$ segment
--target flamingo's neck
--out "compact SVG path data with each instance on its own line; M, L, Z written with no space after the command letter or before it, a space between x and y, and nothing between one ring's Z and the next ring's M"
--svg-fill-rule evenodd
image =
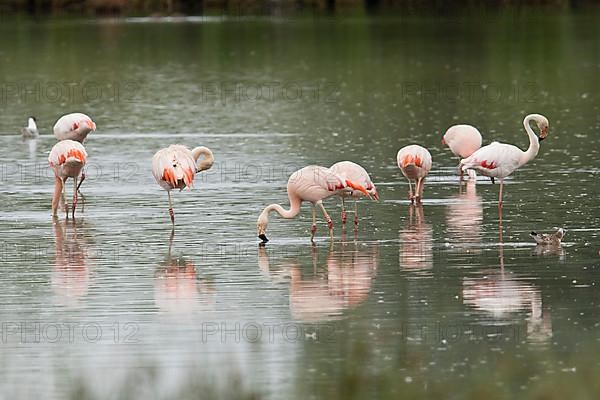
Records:
M298 197L294 196L289 196L290 203L290 207L288 210L284 209L281 205L277 204L272 204L266 207L263 212L267 217L270 212L273 211L277 212L281 217L288 219L294 218L298 215L300 211L301 201Z
M37 129L37 127L34 119L30 117L28 120L28 128L33 130Z
M524 120L524 125L527 135L528 133L530 144L528 150L522 154L520 161L520 166L524 165L536 157L539 151L540 146L538 137L530 126L530 121L535 120L535 116L529 114Z
M197 164L197 172L199 172L210 169L214 163L214 156L211 150L204 146L200 146L192 149L192 155ZM199 164L198 162L201 155L203 158Z

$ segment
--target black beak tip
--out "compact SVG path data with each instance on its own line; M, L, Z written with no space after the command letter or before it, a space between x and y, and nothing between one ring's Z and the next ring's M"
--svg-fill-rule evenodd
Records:
M541 142L546 139L543 137L538 137L540 143Z
M265 234L262 234L258 235L258 238L261 239L262 243L264 244L268 242L269 240L266 236Z
M537 236L537 233L533 231L529 234L532 236Z

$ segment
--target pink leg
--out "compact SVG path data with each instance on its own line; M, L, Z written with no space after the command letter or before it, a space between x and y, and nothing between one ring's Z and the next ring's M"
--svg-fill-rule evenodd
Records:
M343 196L342 199L342 212L341 216L342 222L345 226L347 218L347 214L345 208L345 204Z
M503 199L502 201L503 195L503 178L501 178L500 181L499 199L499 204L498 202L499 207L502 207L503 203Z
M55 179L55 192L52 201L52 214L55 218L57 215L57 211L60 200L61 195L63 186L63 183L61 179L57 176Z
M326 211L321 201L320 200L317 204L319 205L323 213L328 225L330 235L330 239L333 240L333 223L330 217Z
M311 228L311 242L315 243L314 242L314 239L317 228L316 221L316 211L315 206L316 205L312 204L312 210L313 222Z
M167 191L168 195L169 205L169 212L171 221L174 226L174 211L172 205L172 201L170 191Z
M72 216L74 220L75 216L75 212L77 205L78 198L77 193L77 187L78 189L77 181L77 177L75 177L74 180L74 185L73 202Z
M355 228L357 229L359 224L358 211L357 207L357 203L355 200L354 215L354 220Z
M412 185L410 180L408 180L409 184L409 199L412 205L413 201L414 203L414 198L413 194Z

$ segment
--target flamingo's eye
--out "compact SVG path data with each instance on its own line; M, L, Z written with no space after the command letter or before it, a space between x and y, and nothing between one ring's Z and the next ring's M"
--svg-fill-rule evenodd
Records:
M176 168L177 166L177 164L173 164L173 167Z
M73 126L73 130L74 130L78 129L79 125L76 123L74 123Z

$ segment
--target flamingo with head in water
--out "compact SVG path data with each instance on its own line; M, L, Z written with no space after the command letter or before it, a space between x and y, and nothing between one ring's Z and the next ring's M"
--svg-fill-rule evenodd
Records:
M370 197L378 202L379 196L375 186L366 170L362 166L350 161L342 161L332 165L330 169L353 182L362 186L367 190L369 197ZM345 190L338 192L338 196L342 198L342 223L345 224L347 218L344 199L351 198L355 199L354 216L354 220L355 226L358 226L359 221L357 207L357 199L361 198L365 196L362 191L349 187Z
M182 190L187 187L191 188L196 173L210 169L214 163L214 157L212 151L206 147L200 146L191 150L182 145L170 145L169 147L162 149L155 153L152 160L152 173L158 184L168 192L169 210L172 223L174 224L174 213L172 205L171 190L176 189ZM202 157L201 161L198 160Z
M447 145L454 155L458 156L461 159L469 157L476 151L481 148L482 142L482 137L480 132L474 127L470 125L461 124L452 126L447 130L442 139L442 144ZM463 173L462 169L459 169L460 179L462 182Z
M547 118L539 114L531 114L525 117L523 123L530 142L528 150L524 151L513 145L495 142L483 147L472 154L471 156L461 160L459 168L464 171L471 169L482 175L490 177L493 183L495 178L500 178L499 202L498 205L502 208L503 180L510 175L516 170L535 158L539 152L540 144L548 135L549 123ZM531 122L535 122L540 132L538 137L531 127Z
M32 116L28 118L28 125L25 127L21 128L21 133L23 138L26 139L33 139L38 137L39 133L36 122L36 118Z
M71 113L62 116L58 119L53 128L54 135L59 141L66 140L72 140L83 144L89 133L96 130L96 125L88 115L81 113ZM78 191L85 178L85 172L82 172L81 179L77 188Z
M409 145L400 149L397 155L397 162L402 173L407 179L409 183L409 200L412 202L421 203L425 180L432 166L432 157L428 150L421 146L417 145ZM415 190L413 193L411 182L415 181Z
M337 194L341 191L349 189L358 190L368 197L369 193L362 185L355 183L339 174L330 168L312 165L303 168L293 173L288 180L287 187L288 196L290 203L290 209L286 210L279 204L272 204L266 207L259 216L257 222L257 234L263 243L269 242L266 233L268 225L268 217L270 212L274 211L284 218L290 219L295 217L300 213L301 202L306 201L312 203L312 209L313 223L311 229L311 241L314 242L314 238L317 227L316 224L316 206L320 206L329 227L330 238L333 239L333 222L322 204L322 200Z
M52 203L52 210L53 216L56 216L61 194L64 194L66 180L71 177L74 181L73 207L72 214L74 218L78 198L77 195L77 180L87 160L87 154L85 149L81 143L71 140L64 140L57 143L52 149L48 158L49 165L53 170L55 174L55 191ZM68 204L65 204L66 213L68 218Z

